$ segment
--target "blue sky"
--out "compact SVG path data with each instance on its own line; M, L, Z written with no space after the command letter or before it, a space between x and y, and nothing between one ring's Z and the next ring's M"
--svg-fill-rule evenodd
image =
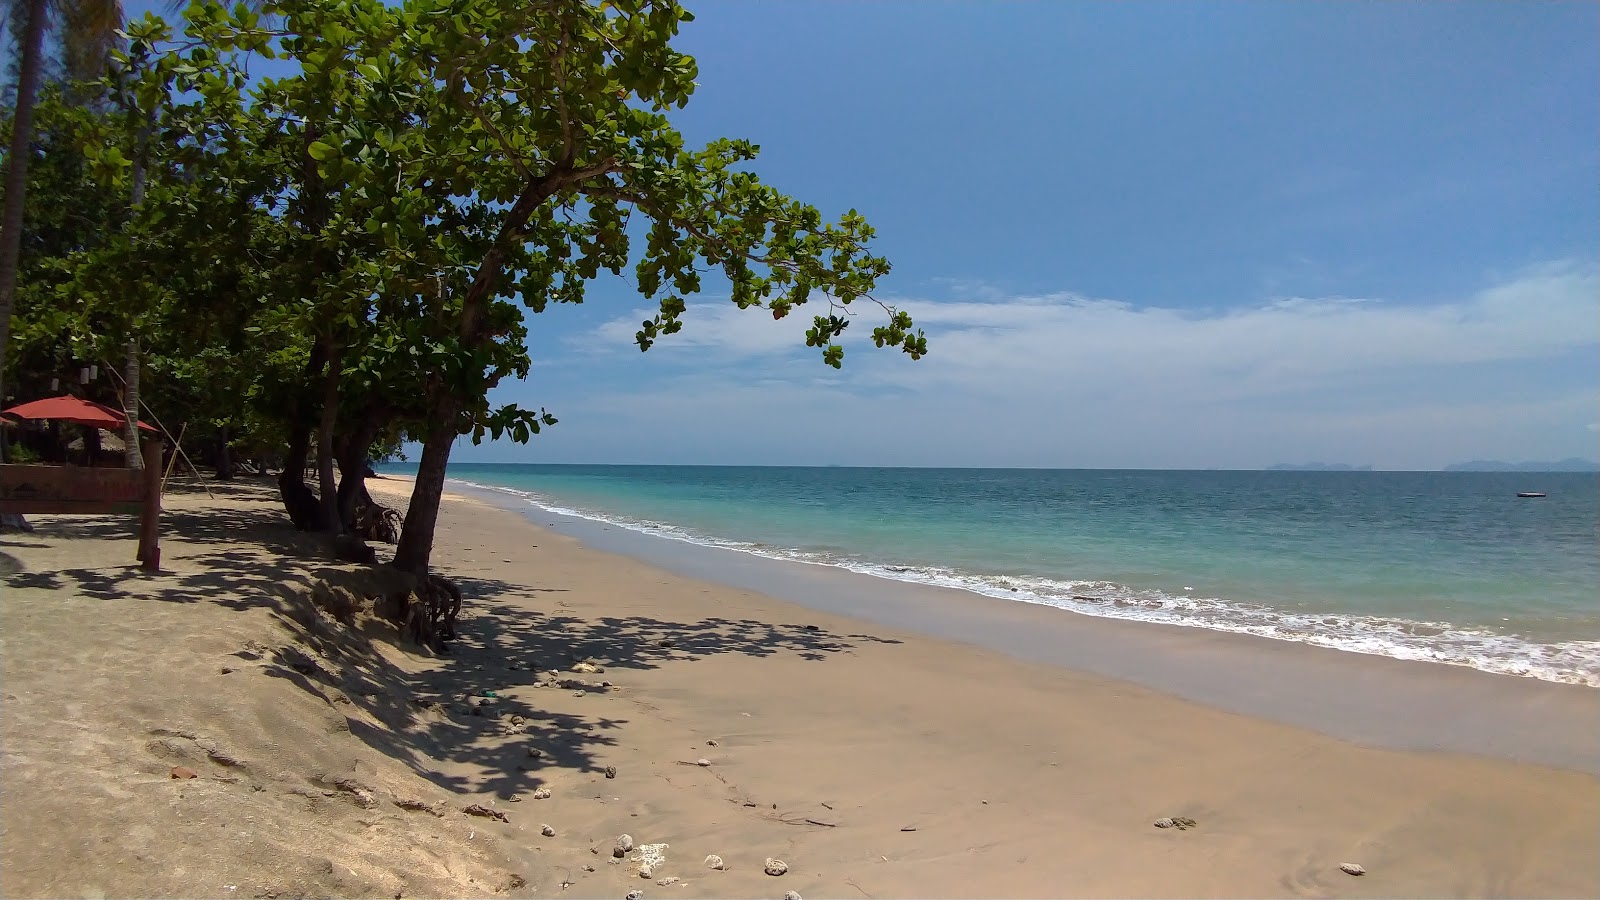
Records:
M1247 467L1314 460L1426 469L1467 458L1546 459L1600 454L1600 5L1589 3L820 3L700 1L680 45L700 60L700 89L676 120L692 142L733 135L760 143L762 177L834 215L854 206L871 220L894 267L879 296L908 307L928 331L932 354L921 362L857 345L872 323L862 320L842 373L826 369L801 340L805 315L781 322L736 310L712 292L692 306L683 331L642 356L631 341L646 304L622 281L598 282L583 308L557 307L531 319L532 378L500 389L498 399L548 407L562 422L527 446L460 444L461 461L1183 467Z

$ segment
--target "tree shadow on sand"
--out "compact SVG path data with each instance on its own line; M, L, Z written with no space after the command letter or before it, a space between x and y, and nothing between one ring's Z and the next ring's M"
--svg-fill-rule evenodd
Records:
M608 670L642 670L729 654L761 658L789 655L816 663L863 643L899 643L867 634L836 634L806 623L780 624L733 618L672 619L667 609L654 616L585 618L532 607L569 588L559 584L521 585L480 577L455 578L465 598L457 639L442 657L400 639L393 624L372 614L373 596L402 576L390 569L333 562L321 538L292 530L265 484L226 486L237 493L229 507L176 510L164 522L164 538L173 571L153 576L134 567L71 568L56 572L18 572L1 576L7 586L63 588L112 602L140 598L177 603L210 603L236 611L263 609L288 632L288 640L277 647L249 644L235 654L346 713L350 734L452 792L489 791L507 798L538 787L551 770L598 772L596 750L614 745L626 719L552 712L537 705L540 690L517 691L532 698L506 696L507 689L555 679L568 691L611 692L599 677L568 672L579 660L598 657ZM62 518L40 525L39 538L86 540L132 537L131 523ZM474 779L439 772L441 762L476 768Z

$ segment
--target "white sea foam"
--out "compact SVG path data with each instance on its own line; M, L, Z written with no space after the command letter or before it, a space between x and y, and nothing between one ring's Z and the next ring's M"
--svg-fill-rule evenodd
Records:
M860 560L847 555L775 547L700 534L680 526L568 507L536 492L452 478L463 486L510 495L547 512L605 524L652 536L780 560L826 566L890 580L958 589L989 597L1045 605L1086 615L1152 622L1246 634L1392 658L1436 662L1555 682L1600 687L1600 641L1535 642L1521 637L1452 623L1334 613L1296 614L1258 604L1137 589L1111 582L977 574L942 567L892 565Z

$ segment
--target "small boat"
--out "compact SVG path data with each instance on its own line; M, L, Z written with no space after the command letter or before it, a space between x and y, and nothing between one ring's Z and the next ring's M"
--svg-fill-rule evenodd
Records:
M1547 495L1543 492L1519 492L1515 495L1519 498L1545 498Z

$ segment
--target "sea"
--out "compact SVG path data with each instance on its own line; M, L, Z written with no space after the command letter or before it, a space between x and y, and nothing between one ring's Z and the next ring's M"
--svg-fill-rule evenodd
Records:
M511 504L582 518L667 539L851 571L872 577L961 589L1004 603L1034 603L1070 613L1232 632L1410 660L1422 660L1600 688L1600 474L1536 473L1055 470L814 467L622 466L451 464L448 476L459 484L498 492ZM1518 498L1525 491L1544 492L1544 498Z

